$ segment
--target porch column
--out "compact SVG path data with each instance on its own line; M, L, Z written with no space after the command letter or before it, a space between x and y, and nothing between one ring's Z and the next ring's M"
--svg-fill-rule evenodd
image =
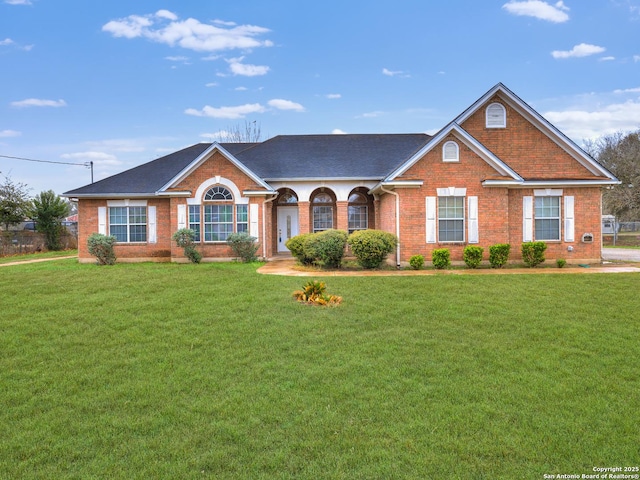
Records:
M348 231L348 201L336 201L337 217L337 223L335 228L341 230Z
M298 202L299 226L299 234L307 233L311 232L310 224L311 226L310 217L310 202L306 201Z

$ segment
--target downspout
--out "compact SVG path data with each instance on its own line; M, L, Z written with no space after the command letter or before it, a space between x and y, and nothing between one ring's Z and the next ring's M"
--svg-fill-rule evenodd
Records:
M266 261L267 256L266 245L267 247L266 240L266 203L271 202L277 198L278 194L279 193L275 193L272 198L267 199L263 202L262 217L262 231L263 229L262 235L263 239L262 244L263 242L263 257Z
M401 250L400 243L400 221L399 217L400 201L398 193L394 191L387 190L381 185L380 187L381 191L391 194L395 196L395 201L396 205L395 212L396 234L398 240L397 244L396 253L396 267L400 269L400 254Z

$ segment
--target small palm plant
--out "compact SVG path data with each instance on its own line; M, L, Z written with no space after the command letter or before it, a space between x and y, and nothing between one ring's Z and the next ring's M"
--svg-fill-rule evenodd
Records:
M302 290L298 290L293 293L294 298L300 302L312 305L319 305L324 306L337 305L341 303L342 299L341 297L334 295L330 295L326 293L326 286L325 282L314 280L310 280L303 286Z

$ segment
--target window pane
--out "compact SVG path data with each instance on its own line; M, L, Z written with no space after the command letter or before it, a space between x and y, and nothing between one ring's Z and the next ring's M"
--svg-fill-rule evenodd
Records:
M560 240L560 221L557 219L535 219L535 240Z
M126 242L128 241L127 234L127 226L125 225L112 225L114 224L110 225L110 235L116 237L118 243L119 242Z
M195 232L194 241L199 242L200 240L200 205L189 205L189 228Z
M146 241L146 225L131 225L130 227L130 231L129 242L142 242Z
M368 210L367 206L348 206L348 228L350 233L356 230L362 230L368 228Z
M248 232L248 205L236 205L236 230L239 234L239 232Z
M439 220L439 242L460 242L464 241L464 220Z
M204 211L204 229L205 233L204 237L205 241L225 241L229 234L233 232L233 205L206 205Z
M333 228L333 208L329 206L314 206L313 209L313 228L314 232Z

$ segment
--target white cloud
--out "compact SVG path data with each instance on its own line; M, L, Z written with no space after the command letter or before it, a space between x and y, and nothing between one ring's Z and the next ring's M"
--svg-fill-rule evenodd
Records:
M167 60L177 62L188 62L189 60L189 58L184 56L168 56L164 58Z
M634 55L633 58L634 62L640 62L640 55Z
M257 103L255 104L247 104L233 107L225 106L217 108L207 105L200 110L190 108L185 110L185 114L194 116L215 118L234 119L240 119L245 117L246 115L254 113L262 113L266 110L264 106Z
M368 112L358 116L358 117L355 118L376 118L381 116L385 114L384 113L383 111L374 111L372 112Z
M399 76L407 78L411 76L402 71L392 71L384 67L382 71L383 75L394 77L392 76Z
M341 98L341 94L327 94L326 97L328 99L339 99Z
M288 100L280 99L273 99L268 102L268 105L274 108L281 110L291 110L301 112L305 111L304 107L300 104Z
M570 11L561 0L553 5L546 2L538 0L516 1L513 0L501 6L511 14L522 16L528 16L555 23L562 23L569 20L569 15L565 12Z
M338 135L342 135L346 134L346 132L340 129L333 129L331 133L332 134Z
M7 38L4 40L0 41L0 46L6 46L11 45L15 43L12 39L8 38Z
M210 82L205 84L206 87L217 87L219 84L215 82Z
M16 137L21 135L21 132L13 130L4 130L0 131L0 138L5 138Z
M102 152L92 151L88 151L86 152L80 152L68 154L62 154L60 157L67 160L86 161L92 161L97 162L104 166L105 165L111 165L115 166L123 164L118 160L116 156Z
M604 52L606 50L604 47L583 43L575 46L571 50L567 51L552 51L551 55L557 59L563 59L575 57L583 57L592 55Z
M231 72L235 75L245 76L249 76L249 77L266 75L270 70L268 66L259 66L239 63L244 59L242 57L237 59L230 59L226 61L229 63Z
M29 0L5 0L5 3L11 5L32 5L32 2Z
M251 25L238 25L216 21L215 25L203 23L196 19L190 18L180 21L178 16L167 10L160 10L154 14L144 15L133 15L106 23L101 29L116 37L135 38L141 37L156 42L172 46L177 46L194 51L211 52L238 49L247 49L273 46L273 42L266 40L260 40L256 38L271 31L267 28Z
M638 88L619 89L614 90L615 95L616 94L635 93L640 93L640 87L636 87Z
M575 140L584 139L593 139L620 131L633 131L640 128L640 101L629 100L623 103L614 103L597 109L570 109L563 111L551 111L544 113L544 117L571 138Z
M11 106L20 108L29 107L63 107L67 106L66 102L62 99L58 100L50 100L30 98L25 100L12 102Z
M613 56L607 56L599 59L599 61L614 61L615 59L615 57Z

